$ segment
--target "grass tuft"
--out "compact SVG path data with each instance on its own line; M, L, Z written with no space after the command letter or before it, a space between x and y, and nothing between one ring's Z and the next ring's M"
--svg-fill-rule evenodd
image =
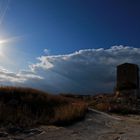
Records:
M37 90L29 88L15 87L0 87L0 124L3 125L10 125L8 124L16 125L22 127L29 127L37 125L44 125L53 124L66 125L70 123L80 119L83 118L86 113L87 108L87 104L81 101L75 99L63 97L59 95L51 95L47 93Z

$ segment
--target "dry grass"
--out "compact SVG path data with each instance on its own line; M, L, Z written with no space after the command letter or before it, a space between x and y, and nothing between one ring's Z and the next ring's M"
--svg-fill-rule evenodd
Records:
M39 124L54 124L65 125L69 124L69 123L84 117L86 113L87 107L86 103L73 99L68 99L68 98L57 95L56 96L45 93L41 91L29 88L13 87L0 87L0 124L3 125L7 125L11 124L13 125L17 125L21 127L28 127L33 126Z
M93 108L101 111L114 113L126 115L129 114L139 114L139 112L136 106L137 106L138 102L137 103L137 99L130 100L130 98L128 97L118 97L114 94L99 94L101 95L97 95L92 97L87 100L86 100L89 105L89 106Z
M61 125L61 124L65 125L73 123L70 121L73 120L74 120L74 122L84 117L85 113L85 112L87 109L87 105L85 103L81 102L77 103L79 102L75 103L72 103L67 105L61 106L55 109L55 119L54 117L56 124ZM61 114L63 111L63 115ZM77 117L77 115L79 116L81 117ZM66 122L68 123L65 123Z

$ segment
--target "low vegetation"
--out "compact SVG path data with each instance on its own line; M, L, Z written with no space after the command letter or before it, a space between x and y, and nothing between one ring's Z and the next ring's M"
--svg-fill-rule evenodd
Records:
M59 95L51 95L47 93L45 93L41 91L29 88L15 87L0 87L0 124L3 125L11 125L9 124L16 125L22 127L28 127L36 125L44 124L46 125L50 124L65 125L69 124L82 118L85 116L87 109L87 104L84 102L76 99L63 97Z
M81 95L65 94L67 95L63 94L62 94L63 96L68 97L79 99L83 100L83 101L87 102L89 107L92 108L102 111L110 113L115 113L124 115L131 114L140 114L140 100L138 99L133 98L133 96L117 96L114 94L100 94L92 96L93 95Z
M134 99L133 97L119 96L117 98L117 96L113 94L107 95L109 94L104 94L102 95L98 95L93 98L93 99L89 101L89 105L94 108L99 110L107 112L120 114L124 115L131 114L140 114L140 110L139 110L140 108L138 107L139 103L138 99Z

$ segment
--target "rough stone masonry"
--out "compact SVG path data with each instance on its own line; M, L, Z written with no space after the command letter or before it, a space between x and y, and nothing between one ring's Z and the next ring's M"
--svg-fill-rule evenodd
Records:
M139 82L139 69L138 65L130 63L124 63L122 64L117 66L117 78L116 93L121 94L128 95L126 96L130 95L136 97L140 97Z

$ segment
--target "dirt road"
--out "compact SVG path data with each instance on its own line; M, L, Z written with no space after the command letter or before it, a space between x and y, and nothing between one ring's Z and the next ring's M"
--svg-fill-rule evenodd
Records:
M35 135L20 135L16 137L20 139L21 140L67 140L140 140L140 116L125 116L109 115L105 113L91 109L89 109L89 112L84 120L73 125L68 127L64 127L46 126L41 126L40 129L43 130L42 133Z

